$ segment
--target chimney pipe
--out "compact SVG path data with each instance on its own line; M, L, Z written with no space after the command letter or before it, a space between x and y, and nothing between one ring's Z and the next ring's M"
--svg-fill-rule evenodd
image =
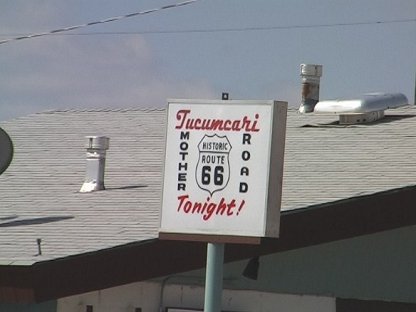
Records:
M85 181L81 187L80 192L91 192L105 189L104 182L105 161L106 157L106 151L109 147L109 138L104 136L86 136L85 146L87 150L87 157L86 174Z
M319 102L319 98L320 78L322 75L322 65L306 64L301 64L300 68L300 72L302 79L302 97L301 104L299 108L299 112L304 113L309 113L314 111L315 105Z

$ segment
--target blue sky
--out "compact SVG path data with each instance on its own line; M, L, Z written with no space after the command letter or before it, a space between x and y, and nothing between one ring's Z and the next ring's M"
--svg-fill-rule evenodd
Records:
M229 91L231 99L274 99L288 101L291 107L298 107L300 99L300 87L299 64L304 63L322 64L321 99L344 97L356 97L367 92L403 92L413 104L416 67L416 22L389 23L396 20L416 19L416 0L410 0L222 0L200 0L190 5L81 29L69 33L11 42L0 45L0 121L50 109L87 108L165 107L167 98L220 98L222 91ZM32 0L7 0L2 2L0 13L0 40L24 34L37 33L159 7L180 1L170 0L88 0ZM332 25L337 24L357 24L348 26L314 27L297 27L311 25Z

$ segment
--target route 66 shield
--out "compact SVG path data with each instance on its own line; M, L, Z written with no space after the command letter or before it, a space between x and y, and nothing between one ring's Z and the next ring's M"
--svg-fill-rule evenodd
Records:
M225 189L230 179L230 170L229 155L232 147L227 137L228 136L219 136L215 134L213 135L204 135L199 144L198 143L199 157L195 174L197 183L200 189L207 191L211 196L216 192Z

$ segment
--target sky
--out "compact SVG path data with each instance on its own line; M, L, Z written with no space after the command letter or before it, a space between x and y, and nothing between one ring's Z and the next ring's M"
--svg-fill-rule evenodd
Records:
M358 97L367 92L400 92L407 96L410 103L414 103L416 66L416 0L199 0L191 4L54 35L16 41L0 44L0 121L54 109L127 108L166 108L168 98L184 98L221 99L221 92L228 92L231 99L281 100L288 101L290 107L299 107L301 95L300 63L323 64L320 99ZM161 7L182 0L2 0L0 14L0 40L35 33L39 33Z

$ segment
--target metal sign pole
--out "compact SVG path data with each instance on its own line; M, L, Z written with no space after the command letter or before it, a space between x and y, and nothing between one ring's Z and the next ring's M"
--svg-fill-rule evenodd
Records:
M220 312L221 310L222 299L223 277L224 248L224 243L208 243L207 250L206 278L205 285L205 293L204 312Z

